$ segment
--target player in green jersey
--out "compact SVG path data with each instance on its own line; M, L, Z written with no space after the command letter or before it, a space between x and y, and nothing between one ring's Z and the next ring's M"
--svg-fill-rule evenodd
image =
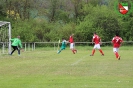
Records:
M18 55L20 55L20 49L18 48L22 48L22 44L20 38L20 36L17 36L17 38L11 39L9 40L12 42L11 47L12 45L13 51L11 52L11 56L16 49L18 51Z
M63 38L62 40L62 44L60 50L56 53L60 54L59 53L66 48L67 41Z

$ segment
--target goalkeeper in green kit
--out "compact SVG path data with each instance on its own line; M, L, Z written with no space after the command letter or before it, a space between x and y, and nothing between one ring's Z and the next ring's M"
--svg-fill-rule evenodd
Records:
M12 55L15 50L19 51L18 52L18 55L20 55L20 51L19 47L22 48L22 44L20 38L20 36L17 36L17 38L11 39L9 40L13 43L11 45L13 49L13 50L10 55Z
M63 38L62 40L62 44L60 50L56 53L60 54L59 53L66 48L67 41Z

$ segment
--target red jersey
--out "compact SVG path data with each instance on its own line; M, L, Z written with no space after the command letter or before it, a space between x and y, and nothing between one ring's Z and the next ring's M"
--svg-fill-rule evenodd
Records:
M99 36L95 34L93 37L93 39L92 39L95 44L99 44L101 39L100 38Z
M116 37L113 37L112 41L114 49L115 48L119 48L121 43L123 42L122 38L118 36L114 36Z
M69 42L72 43L74 42L73 36L70 36L69 38Z

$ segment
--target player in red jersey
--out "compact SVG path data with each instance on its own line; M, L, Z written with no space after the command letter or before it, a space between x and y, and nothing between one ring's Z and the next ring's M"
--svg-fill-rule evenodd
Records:
M77 51L74 47L74 39L73 38L74 34L72 34L69 38L70 48L72 51L74 55Z
M98 49L102 55L103 57L104 55L104 54L100 46L101 42L101 38L95 33L94 33L92 41L92 44L95 43L94 47L92 51L92 54L89 56L93 56L95 52L96 49Z
M120 38L118 33L117 32L115 37L113 37L112 41L113 47L113 51L115 54L117 60L120 60L120 55L118 53L119 48L123 41L121 37Z

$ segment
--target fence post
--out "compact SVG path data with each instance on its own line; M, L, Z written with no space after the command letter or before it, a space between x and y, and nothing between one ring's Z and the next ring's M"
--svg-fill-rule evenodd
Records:
M34 43L30 43L32 44L32 52L34 49Z
M54 51L55 49L55 41L54 43Z
M4 55L5 46L3 41L3 45L2 52Z
M25 44L25 52L26 50L26 42Z
M28 43L28 49L30 52L30 43Z
M34 51L35 49L35 41L34 43Z

